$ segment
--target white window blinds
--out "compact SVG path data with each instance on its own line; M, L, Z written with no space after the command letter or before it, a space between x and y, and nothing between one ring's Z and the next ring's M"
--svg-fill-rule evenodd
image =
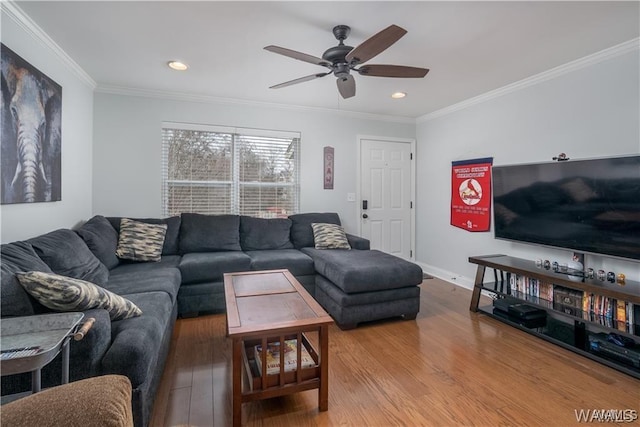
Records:
M299 194L299 151L300 133L196 125L164 122L162 130L163 212L165 216L178 215L183 212L192 212L206 214L240 214L266 218L273 217L284 217L298 212Z

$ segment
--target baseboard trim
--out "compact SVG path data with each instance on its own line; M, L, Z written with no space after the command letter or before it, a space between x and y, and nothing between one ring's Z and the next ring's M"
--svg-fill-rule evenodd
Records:
M416 262L423 270L425 272L437 278L461 287L467 289L472 290L474 282L473 279L465 277L455 273L424 263Z

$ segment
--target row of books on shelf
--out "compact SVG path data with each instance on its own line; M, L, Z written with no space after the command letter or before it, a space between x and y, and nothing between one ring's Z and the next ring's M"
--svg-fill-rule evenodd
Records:
M525 276L511 273L507 273L507 277L510 288L510 293L524 300L530 300L540 299L536 302L542 304L546 302L552 304L554 309L579 317L591 322L599 323L610 328L615 328L625 332L633 333L634 324L640 323L640 305L636 305L631 302L612 298L579 290L568 288Z

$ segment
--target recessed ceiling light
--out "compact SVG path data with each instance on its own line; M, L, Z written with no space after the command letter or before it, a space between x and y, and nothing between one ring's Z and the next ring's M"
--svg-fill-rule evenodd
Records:
M407 94L403 92L396 92L392 94L391 97L395 99L400 99L406 97Z
M180 71L184 71L188 69L188 67L185 63L178 61L169 61L168 64L169 67L175 70Z

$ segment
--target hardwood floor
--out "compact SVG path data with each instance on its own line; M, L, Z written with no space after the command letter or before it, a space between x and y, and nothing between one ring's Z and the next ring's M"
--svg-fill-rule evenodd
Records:
M243 404L243 424L253 426L437 426L472 425L483 426L578 425L575 411L595 409L630 409L640 412L640 381L479 314L470 313L468 309L471 292L437 279L429 279L422 283L421 310L415 321L391 320L363 325L354 330L342 331L334 325L330 328L329 365L329 411L317 412L317 390L268 400ZM211 315L190 319L179 319L174 332L171 349L155 403L151 426L231 426L231 343L225 336L225 315Z

